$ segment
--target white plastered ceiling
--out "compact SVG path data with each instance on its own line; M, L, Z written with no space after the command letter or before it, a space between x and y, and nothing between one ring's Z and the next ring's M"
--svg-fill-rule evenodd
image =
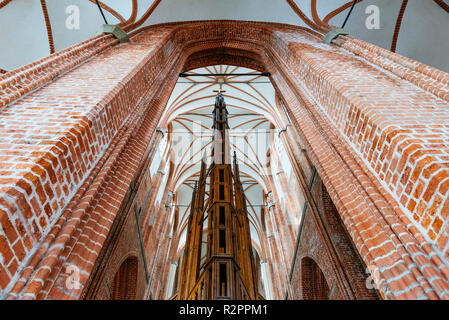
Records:
M261 221L261 211L264 204L263 193L271 189L269 179L270 172L267 166L267 152L270 147L270 125L281 125L279 111L276 106L274 89L268 78L260 75L238 76L232 74L252 73L260 73L254 70L241 67L221 65L190 70L188 74L217 74L224 73L232 75L223 77L219 76L200 76L180 78L173 91L161 122L167 123L172 137L170 146L173 164L173 170L170 174L172 178L170 190L176 194L176 205L179 209L179 215L178 232L182 233L182 229L187 221L193 187L198 178L201 160L205 154L209 164L210 159L212 132L212 111L218 89L224 90L223 94L229 114L229 135L231 147L231 153L236 152L250 216L251 235L255 245L260 246L259 237L263 227Z
M208 20L223 19L274 22L306 26L285 0L162 0L142 26L177 21ZM49 49L47 34L40 2L36 0L13 0L0 10L0 68L9 71L48 55ZM449 50L449 14L432 0L410 0L406 9L396 51L401 54L445 71L449 71L449 60L446 55ZM104 22L95 3L88 0L46 0L56 50L60 50L94 36ZM353 35L390 50L395 25L402 0L364 0L357 4L345 28ZM120 14L125 20L130 17L132 10L132 0L103 0L102 2ZM321 19L350 0L317 0L317 11ZM66 28L67 13L66 8L71 5L77 5L80 10L80 30L70 30ZM369 5L376 5L380 10L380 30L371 30L366 28L365 23L368 16L366 10ZM141 18L154 2L153 0L137 0L137 19ZM295 0L296 5L312 20L311 0ZM330 25L341 26L349 10L348 8L330 20ZM108 23L119 23L118 19L104 9Z

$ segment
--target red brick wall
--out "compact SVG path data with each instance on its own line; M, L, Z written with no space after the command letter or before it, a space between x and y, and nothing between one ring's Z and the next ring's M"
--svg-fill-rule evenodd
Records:
M317 211L313 210L313 205L309 205L304 219L291 281L292 292L291 299L316 299L320 300L331 299L378 299L377 291L367 287L366 283L371 283L368 278L370 276L342 222L320 178L316 175L312 189L313 198L317 206Z
M111 227L111 231L108 235L96 261L93 266L92 271L88 280L84 286L84 291L81 297L84 299L100 299L104 300L113 299L125 299L124 294L127 293L130 299L142 299L145 295L147 284L145 269L145 265L142 261L147 257L142 254L141 246L136 217L136 208L139 209L143 203L140 190L144 190L149 183L148 172L145 172L140 178L140 188L128 191L129 195L122 203L121 207ZM133 259L132 266L126 267L119 271L128 259ZM128 287L125 282L131 282ZM128 292L123 288L129 288ZM148 254L152 253L148 250Z
M169 24L143 30L129 43L111 47L116 42L108 36L98 37L80 46L76 46L0 78L1 97L0 134L9 138L2 146L0 177L0 248L2 255L0 266L0 285L4 290L10 282L15 284L8 297L45 298L51 292L52 297L79 297L80 292L63 293L58 287L63 283L62 266L74 263L83 269L82 284L86 281L129 184L135 176L171 88L185 63L197 66L225 57L228 63L263 67L272 74L272 80L287 108L298 132L365 264L377 268L376 284L384 298L449 298L448 239L448 128L448 75L352 38L344 37L333 45L322 44L316 33L300 28L276 24L214 21L201 23ZM74 247L87 258L86 262L68 255ZM201 52L201 57L188 60L189 55Z

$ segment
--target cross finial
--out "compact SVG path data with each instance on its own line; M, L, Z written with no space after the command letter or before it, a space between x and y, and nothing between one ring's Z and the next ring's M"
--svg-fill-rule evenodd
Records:
M213 92L216 92L221 94L222 93L226 92L227 91L223 90L221 88L217 90L213 90Z

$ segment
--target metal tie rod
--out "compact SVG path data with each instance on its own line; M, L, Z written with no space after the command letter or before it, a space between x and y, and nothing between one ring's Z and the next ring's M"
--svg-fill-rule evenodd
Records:
M262 73L209 73L199 74L181 73L180 72L179 77L186 77L205 76L263 76L268 77L272 75L268 72L264 72Z
M105 24L109 24L108 23L101 7L98 1L99 0L96 0L96 3L101 14L104 20Z

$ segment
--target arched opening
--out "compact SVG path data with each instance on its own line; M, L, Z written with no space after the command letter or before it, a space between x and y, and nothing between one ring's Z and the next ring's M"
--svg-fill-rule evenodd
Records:
M135 300L136 298L137 281L138 263L137 257L129 257L122 263L114 278L112 292L112 300Z
M302 259L301 268L302 272L301 275L302 281L303 299L308 300L329 300L329 287L326 280L324 275L320 268L314 260L310 258L306 257Z

